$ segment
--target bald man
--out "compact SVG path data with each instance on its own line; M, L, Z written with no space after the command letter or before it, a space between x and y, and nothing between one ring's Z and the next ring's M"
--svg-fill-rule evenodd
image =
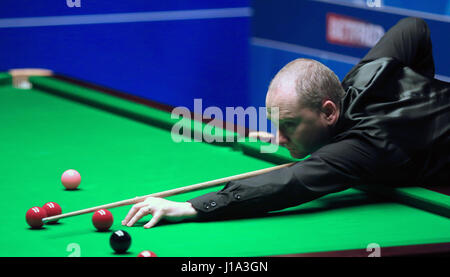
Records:
M434 79L434 64L429 30L425 21L417 18L407 18L400 21L385 34L382 38L346 76L341 83L337 77L329 68L314 60L298 59L289 63L277 73L270 84L266 98L268 117L279 117L278 142L289 150L293 157L298 158L311 154L309 158L292 166L254 177L227 183L222 190L206 194L185 202L174 202L157 198L150 198L132 207L122 224L131 226L145 215L152 214L152 218L144 227L149 229L163 218L177 220L194 218L202 220L258 214L299 205L331 193L339 192L354 186L383 184L388 186L434 184L445 184L449 181L450 163L450 84Z

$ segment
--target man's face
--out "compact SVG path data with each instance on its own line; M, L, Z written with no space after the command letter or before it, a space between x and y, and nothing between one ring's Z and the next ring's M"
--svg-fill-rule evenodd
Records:
M315 111L299 104L298 96L280 95L283 97L275 97L267 101L268 118L278 127L277 138L278 143L288 149L292 157L297 158L302 158L326 144L330 137L329 131L331 125L335 123L330 121L329 114L324 112ZM278 110L278 123L276 119Z

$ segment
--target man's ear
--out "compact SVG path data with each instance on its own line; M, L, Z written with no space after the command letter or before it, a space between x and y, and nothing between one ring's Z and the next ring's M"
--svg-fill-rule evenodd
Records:
M338 107L333 101L329 100L325 100L322 105L322 112L324 115L324 119L328 122L326 123L334 124L337 120L339 115L339 111Z

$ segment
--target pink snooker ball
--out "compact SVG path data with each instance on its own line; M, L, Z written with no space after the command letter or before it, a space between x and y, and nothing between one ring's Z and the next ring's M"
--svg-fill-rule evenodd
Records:
M73 190L77 188L81 182L81 177L79 173L76 170L70 169L64 172L61 177L61 181L64 187L68 190Z

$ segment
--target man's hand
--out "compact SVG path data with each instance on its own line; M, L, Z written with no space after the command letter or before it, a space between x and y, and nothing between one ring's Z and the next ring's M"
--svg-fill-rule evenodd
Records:
M150 228L156 225L162 218L166 219L170 221L180 221L187 218L192 218L196 216L197 212L189 202L176 202L167 200L162 198L148 197L144 201L134 205L130 210L126 218L122 221L122 225L125 225L131 227L139 220L143 217L149 214L153 216L151 220L146 224L145 223L144 228Z

